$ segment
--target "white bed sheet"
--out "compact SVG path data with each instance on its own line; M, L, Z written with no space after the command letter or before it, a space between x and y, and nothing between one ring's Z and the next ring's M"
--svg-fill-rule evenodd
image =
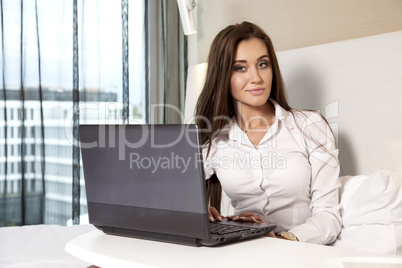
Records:
M66 267L70 268L79 267L81 268L90 266L91 265L69 254L64 250L66 243L72 239L95 229L92 225L77 225L68 227L56 225L31 225L33 226L11 227L6 227L0 228L0 268L20 268L24 267L35 268Z

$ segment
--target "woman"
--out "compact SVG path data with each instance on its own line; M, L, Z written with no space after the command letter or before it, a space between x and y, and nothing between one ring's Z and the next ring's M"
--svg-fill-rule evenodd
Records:
M324 244L332 243L339 234L341 227L338 194L339 163L337 158L338 152L333 134L324 118L316 112L295 110L288 105L279 68L271 40L261 28L249 22L244 22L224 28L215 38L210 48L206 81L196 106L196 123L202 131L201 138L203 146L205 173L210 183L216 176L235 210L235 215L226 217L230 220L274 223L278 226L273 236L292 240ZM208 191L211 198L209 210L211 222L225 218L219 214L220 194L221 187L210 187Z

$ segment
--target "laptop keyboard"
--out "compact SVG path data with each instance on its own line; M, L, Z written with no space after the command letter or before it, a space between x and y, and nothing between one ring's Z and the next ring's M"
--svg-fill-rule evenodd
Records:
M258 230L253 228L242 226L236 226L227 224L211 223L210 224L210 233L215 235L219 235L232 234L246 232L244 231L251 232L256 231Z

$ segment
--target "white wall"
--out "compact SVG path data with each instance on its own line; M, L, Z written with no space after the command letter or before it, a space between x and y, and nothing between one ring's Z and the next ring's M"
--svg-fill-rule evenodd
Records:
M201 63L206 60L210 44L217 33L227 25L248 20L261 26L272 38L276 51L284 50L356 38L402 30L402 0L396 0L265 0L195 0L197 5L195 10L198 30L197 34L189 37L189 64Z
M341 163L345 175L368 174L376 168L390 170L402 177L402 109L402 48L402 0L340 0L336 1L320 0L198 0L196 13L198 24L198 34L189 37L190 65L205 62L210 44L217 33L227 25L246 20L253 21L266 30L273 40L285 81L291 107L309 109L318 109L327 117L338 136Z

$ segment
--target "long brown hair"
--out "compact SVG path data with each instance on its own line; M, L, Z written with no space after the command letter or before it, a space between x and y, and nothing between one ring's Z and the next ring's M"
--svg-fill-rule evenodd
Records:
M208 146L208 155L210 150L213 138L227 125L228 119L235 115L234 103L233 98L230 93L231 84L230 83L232 74L234 59L238 45L242 41L257 38L263 41L267 49L273 74L273 78L271 88L270 98L274 100L283 108L287 111L293 112L286 99L285 88L272 42L268 35L258 26L249 22L241 22L243 23L231 25L220 31L214 39L211 45L207 61L206 81L197 102L195 110L195 122L201 130L201 143ZM207 195L210 206L214 207L220 212L221 194L222 188L215 174L207 180Z
M230 93L230 82L232 74L232 67L236 51L239 43L244 40L248 40L252 38L257 38L263 41L267 49L273 73L273 77L270 97L276 101L287 111L291 109L287 102L284 89L284 85L272 42L268 35L258 26L249 22L244 22L228 26L217 34L211 45L207 61L208 64L205 83L197 102L195 112L195 121L200 129L209 129L201 132L201 141L203 145L208 145L208 154L210 149L214 135L224 128L227 123L227 118L231 118L235 114L233 98ZM216 208L220 211L221 193L221 186L215 174L207 181L207 194L210 205Z
M211 144L213 133L216 133L226 125L228 121L223 117L231 117L235 114L233 98L230 93L230 82L232 74L232 68L235 55L238 45L241 41L253 38L258 38L263 41L267 48L273 72L273 78L270 96L273 99L287 111L291 109L287 102L285 93L283 80L280 71L272 42L266 33L258 26L249 22L241 22L243 23L228 26L220 32L216 36L211 45L209 55L207 61L208 63L205 83L197 102L195 112L196 124L202 129L210 129L211 131L201 133L201 138L202 144Z

